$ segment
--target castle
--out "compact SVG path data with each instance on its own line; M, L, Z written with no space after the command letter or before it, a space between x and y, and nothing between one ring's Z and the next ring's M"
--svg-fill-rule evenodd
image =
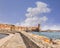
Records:
M12 30L19 31L35 31L39 32L40 30L40 24L37 25L39 26L29 27L17 26L9 24L0 24L0 30L7 30L14 31Z

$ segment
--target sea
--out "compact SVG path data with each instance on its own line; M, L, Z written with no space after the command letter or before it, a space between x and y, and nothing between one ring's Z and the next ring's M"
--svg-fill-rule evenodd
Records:
M5 37L9 35L6 34L0 34L0 39Z
M42 36L45 36L52 39L60 39L60 32L31 32L34 34Z

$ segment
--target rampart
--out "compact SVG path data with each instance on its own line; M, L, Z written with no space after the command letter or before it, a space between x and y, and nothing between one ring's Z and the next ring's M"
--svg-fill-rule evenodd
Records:
M17 26L9 24L0 24L0 30L6 30L13 31L11 30L22 31L38 31L39 33L40 29L40 25L32 27L29 27Z

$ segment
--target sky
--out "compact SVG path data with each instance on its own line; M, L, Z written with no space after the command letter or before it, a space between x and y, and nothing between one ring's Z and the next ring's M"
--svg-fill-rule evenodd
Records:
M38 26L36 25L41 24L41 28L45 30L48 29L53 29L60 30L60 0L0 0L0 23L5 23L18 25L25 26Z

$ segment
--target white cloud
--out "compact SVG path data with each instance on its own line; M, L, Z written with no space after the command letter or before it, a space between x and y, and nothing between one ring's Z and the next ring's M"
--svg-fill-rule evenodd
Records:
M42 23L46 22L48 18L45 16L44 16L40 18L38 17L26 18L26 20L19 25L26 26L34 26L40 23Z
M48 30L46 29L55 30L60 30L60 25L46 25L42 27L42 30Z
M36 7L32 8L34 7L30 7L27 9L27 13L25 14L26 18L25 20L20 23L17 23L17 25L26 26L34 26L40 23L41 24L44 24L44 25L40 28L43 30L51 29L52 30L60 30L60 25L45 25L44 23L47 23L45 22L49 19L44 15L42 16L38 16L44 13L48 13L52 10L49 8L48 9L48 4L47 4L43 2L36 2Z
M42 2L36 2L36 4L37 6L33 8L31 7L30 6L27 10L28 13L26 13L27 18L28 17L37 16L37 15L42 13L46 13L50 12L50 8L48 8L47 4Z
M36 7L32 8L34 7L30 7L27 9L27 13L24 15L26 15L26 19L19 25L26 26L34 26L38 24L46 22L48 18L45 16L40 17L42 16L38 16L41 14L50 12L50 8L48 8L48 5L46 3L42 2L36 2Z
M17 23L14 25L19 26L20 26L20 23Z
M41 23L44 22L45 22L49 19L45 16L44 16L40 18Z

